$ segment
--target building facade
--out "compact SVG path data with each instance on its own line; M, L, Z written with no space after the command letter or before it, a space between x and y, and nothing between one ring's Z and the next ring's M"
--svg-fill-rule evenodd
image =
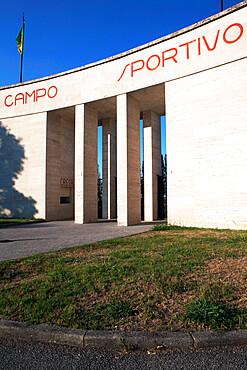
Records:
M247 0L225 11L187 28L116 56L70 71L24 83L0 88L0 214L5 216L36 217L52 220L74 218L76 223L96 222L98 218L97 193L97 138L98 124L103 128L103 217L109 219L117 217L118 225L131 225L141 223L140 166L140 118L143 121L144 169L144 220L149 221L157 220L157 176L161 175L161 160L160 116L166 115L166 131L168 164L167 175L168 192L167 197L168 223L172 224L190 226L247 229L247 6Z

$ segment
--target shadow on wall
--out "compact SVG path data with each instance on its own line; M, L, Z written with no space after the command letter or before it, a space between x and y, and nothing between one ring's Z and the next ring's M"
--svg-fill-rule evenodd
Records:
M35 207L36 201L30 197L26 197L15 189L15 179L17 179L19 174L23 171L25 156L24 148L20 143L21 140L16 138L13 134L10 133L8 129L4 127L0 120L0 216L5 217L32 218L38 212Z

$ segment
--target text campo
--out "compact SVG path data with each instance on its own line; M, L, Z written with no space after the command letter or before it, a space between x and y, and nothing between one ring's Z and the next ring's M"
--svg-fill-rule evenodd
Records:
M146 69L149 71L153 71L160 67L164 68L167 61L171 61L177 63L181 53L183 52L186 59L189 60L195 53L200 56L202 53L202 47L205 50L210 52L215 50L219 42L220 41L226 44L233 44L237 42L242 36L244 31L243 26L239 23L234 23L229 26L222 32L222 31L218 29L213 39L209 40L204 36L194 39L175 47L162 51L160 55L156 54L149 56L147 60L141 59L136 60L131 63L126 64L118 80L119 82L126 73L133 78L136 72Z
M27 103L32 102L38 102L40 98L41 99L45 97L52 99L57 95L58 90L56 86L52 86L47 89L45 88L41 88L34 90L30 93L26 91L27 92L22 92L18 93L15 95L7 95L4 100L4 104L7 108L8 107L27 104Z

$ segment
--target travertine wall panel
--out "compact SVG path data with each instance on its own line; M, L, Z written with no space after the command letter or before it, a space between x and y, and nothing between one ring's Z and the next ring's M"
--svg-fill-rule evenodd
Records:
M141 206L140 183L140 110L139 103L136 99L126 94L124 94L117 97L117 202L118 224L125 226L141 223Z
M229 228L247 228L247 177L246 173L247 163L247 106L246 102L247 90L247 63L246 59L192 76L171 82L166 85L167 135L168 179L168 215L170 223L189 226L195 226Z
M11 216L26 218L45 218L45 182L46 160L46 113L37 114L1 120L0 125L1 156L0 163L0 215Z
M74 218L74 192L73 188L74 170L74 116L70 119L66 118L66 109L48 112L47 125L47 186L46 184L47 196L46 201L47 205L46 220L66 219ZM69 203L60 203L60 197L69 197ZM67 182L62 179L67 179L72 180Z
M77 105L75 111L75 219L76 223L96 222L98 218L97 193L97 138L98 116L98 112L86 105Z

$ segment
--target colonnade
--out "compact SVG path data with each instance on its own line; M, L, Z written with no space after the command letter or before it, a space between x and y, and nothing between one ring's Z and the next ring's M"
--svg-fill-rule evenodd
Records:
M157 219L157 176L161 175L161 142L160 117L156 112L149 110L141 112L140 102L129 94L123 94L116 97L116 108L115 117L101 119L102 127L103 199L102 203L103 213L103 218L112 219L117 217L118 225L125 226L141 223L141 199L140 176L140 116L142 112L143 124L144 170L144 221L152 221ZM97 132L99 113L91 104L82 104L75 107L75 223L82 223L96 222L98 218L97 195Z

